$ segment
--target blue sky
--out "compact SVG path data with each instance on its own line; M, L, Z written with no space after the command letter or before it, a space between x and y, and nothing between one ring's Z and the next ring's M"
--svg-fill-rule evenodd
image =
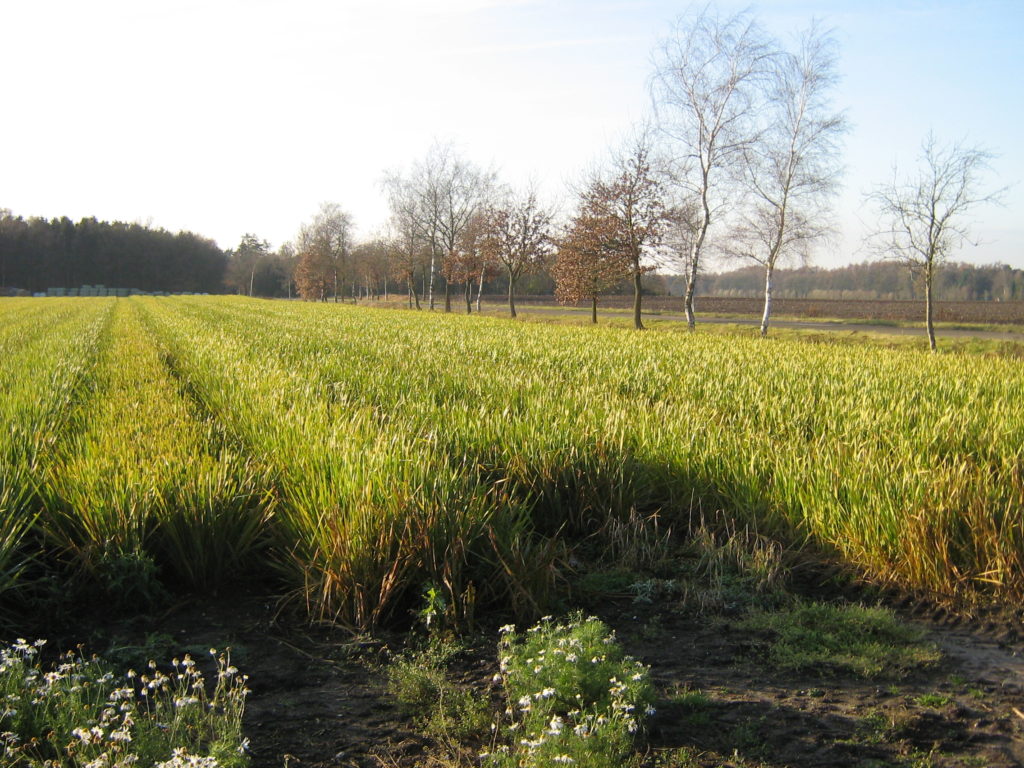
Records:
M293 237L322 201L335 201L354 214L361 234L372 234L387 217L379 183L383 170L402 168L423 156L434 139L453 140L470 160L495 167L511 183L536 179L551 200L568 210L564 187L586 167L600 160L630 126L648 114L651 51L686 3L499 0L416 0L327 2L266 0L214 0L153 3L107 0L90 3L42 0L7 9L0 67L8 76L0 140L7 150L0 180L0 205L23 215L117 218L197 231L230 248L248 231L278 244ZM859 243L874 214L861 203L864 190L889 177L894 163L909 167L929 129L943 140L965 139L997 153L991 186L1013 185L1004 207L978 210L974 232L984 243L955 256L979 263L1002 261L1024 269L1024 86L1024 1L848 2L768 0L750 7L772 33L788 39L816 17L836 31L842 79L834 98L853 124L846 141L844 190L835 205L843 236L815 257L823 267L867 257ZM716 5L724 14L747 6L723 0Z

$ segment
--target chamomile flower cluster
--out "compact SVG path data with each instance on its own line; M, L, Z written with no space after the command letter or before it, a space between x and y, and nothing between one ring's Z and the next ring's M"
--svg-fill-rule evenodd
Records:
M610 630L596 618L577 615L562 623L547 617L521 635L510 625L502 628L499 649L500 678L509 704L493 730L497 735L493 748L481 754L483 764L505 768L550 765L570 765L597 768L620 766L645 718L655 712L651 706L652 692L647 667L626 655Z
M210 650L217 671L211 694L196 662L187 655L164 672L152 661L143 675L132 670L118 677L100 660L67 653L45 670L38 657L44 641L20 641L0 650L0 751L7 765L53 768L242 768L248 763L240 730L248 679L230 664L229 655Z

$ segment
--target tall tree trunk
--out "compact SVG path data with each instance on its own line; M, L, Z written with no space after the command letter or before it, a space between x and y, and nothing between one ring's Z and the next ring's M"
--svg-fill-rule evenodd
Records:
M254 275L255 271L255 267L253 267L250 277L249 297L253 297Z
M413 296L414 286L412 281L409 281L407 286L408 290L408 309L412 310L413 304Z
M694 306L693 302L697 276L697 270L695 262L687 277L687 284L684 299L684 306L688 329L691 331L695 330L695 319Z
M766 267L764 302L763 314L760 329L760 334L762 338L768 335L769 322L772 308L773 270L773 266L770 262Z
M468 277L465 284L465 291L466 311L467 315L471 314L472 310L472 282Z
M633 305L633 310L634 328L637 330L645 330L641 318L642 285L641 284L641 272L638 264L633 273L634 300Z
M710 223L711 214L710 207L707 197L707 175L705 171L702 195L701 195L703 214L698 235L691 246L689 272L687 278L687 285L684 300L684 307L689 331L695 331L695 316L693 302L699 267L699 261L704 240L705 240Z
M510 268L508 272L509 281L508 286L508 304L511 318L516 318L517 314L515 305L514 286L515 282L513 272Z
M930 350L935 353L937 349L934 327L933 316L934 312L933 299L933 278L934 274L933 265L930 263L926 265L925 276L926 319L926 327L929 343Z
M334 298L334 303L338 303L339 285L339 278L337 268L334 271L334 292L333 290Z
M596 293L592 298L592 312L591 319L593 324L597 324L598 320L597 315L598 299Z
M430 261L429 274L428 303L429 310L433 311L435 307L434 289L435 271L435 255L432 248Z
M481 268L478 287L477 291L476 304L476 309L478 313L481 312L481 302L482 290L484 282L484 277L485 269Z

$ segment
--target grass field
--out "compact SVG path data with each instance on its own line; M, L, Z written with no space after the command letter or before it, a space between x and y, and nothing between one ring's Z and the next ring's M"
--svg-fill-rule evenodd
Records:
M914 589L1008 600L1024 595L1024 377L1016 360L733 336L514 323L498 319L214 297L0 300L0 408L11 427L1 436L0 599L14 609L48 579L130 605L154 599L166 587L210 588L240 577L272 578L313 616L368 628L400 618L429 592L456 626L491 604L511 605L522 616L541 613L558 592L562 565L573 551L610 559L641 555L667 526L682 535L703 519L738 528L750 526L788 546L846 562L870 578Z

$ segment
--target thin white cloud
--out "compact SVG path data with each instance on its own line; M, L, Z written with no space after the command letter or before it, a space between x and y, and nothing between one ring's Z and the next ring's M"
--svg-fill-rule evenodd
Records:
M615 45L647 42L644 38L636 36L620 36L618 37L601 37L551 40L476 46L449 49L439 54L447 56L481 55L490 54L523 53L536 51L586 47L601 45Z

